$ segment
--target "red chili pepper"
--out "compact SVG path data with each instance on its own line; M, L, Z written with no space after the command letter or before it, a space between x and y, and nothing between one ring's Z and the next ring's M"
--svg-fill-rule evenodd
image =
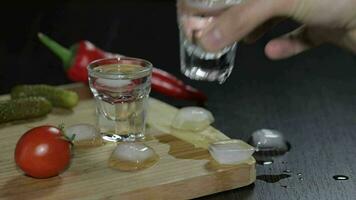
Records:
M87 67L90 62L99 59L113 57L118 57L122 55L106 52L96 47L91 42L83 40L73 45L68 49L59 44L47 36L39 32L38 36L41 42L45 45L57 55L62 60L64 67L67 72L68 78L73 81L78 82L82 82L88 85L88 76ZM157 68L153 68L151 83L152 90L163 94L169 96L179 99L189 100L193 100L199 102L204 102L207 98L205 94L190 86L185 84L175 76L169 73Z
M190 86L185 84L174 76L162 70L157 68L153 68L151 83L152 90L156 91L168 96L171 96L177 99L180 99L195 100L199 102L204 102L207 98L204 93Z

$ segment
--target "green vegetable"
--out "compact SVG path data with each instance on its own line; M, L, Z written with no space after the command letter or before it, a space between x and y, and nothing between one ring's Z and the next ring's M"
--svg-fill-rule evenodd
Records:
M48 85L40 84L38 85L23 85L15 86L11 91L11 97L14 99L33 96L40 96L45 98L51 102L54 107L71 108L73 108L78 103L79 99L78 94L72 91L67 90Z
M15 99L3 101L0 101L0 123L12 121L16 120L27 119L44 116L49 113L52 109L52 106L50 102L46 99L42 97L26 97L28 98Z

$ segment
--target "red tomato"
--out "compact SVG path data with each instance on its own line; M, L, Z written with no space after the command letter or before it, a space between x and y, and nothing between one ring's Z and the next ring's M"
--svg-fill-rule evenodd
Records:
M15 153L15 159L17 166L23 170L27 175L37 178L46 178L58 175L67 168L70 162L71 156L71 145L69 141L64 139L62 131L58 128L53 126L41 126L32 129L26 132L19 140L16 146Z

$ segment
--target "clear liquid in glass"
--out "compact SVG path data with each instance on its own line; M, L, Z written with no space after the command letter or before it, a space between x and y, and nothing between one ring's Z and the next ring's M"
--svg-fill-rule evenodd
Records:
M138 76L133 75L135 71L140 71L143 67L138 65L130 64L111 64L107 65L99 66L89 71L89 82L91 90L94 95L97 104L98 126L103 135L103 139L110 141L134 141L138 139L143 139L145 130L145 119L147 102L150 89L150 73L142 74L142 73ZM109 74L109 76L102 76L99 74Z
M190 78L195 80L218 81L219 83L223 83L231 73L234 66L236 51L236 43L226 47L217 52L207 52L198 45L196 39L198 34L219 16L224 11L232 5L240 2L240 0L183 0L178 0L178 21L180 33L180 48L181 70L183 74Z

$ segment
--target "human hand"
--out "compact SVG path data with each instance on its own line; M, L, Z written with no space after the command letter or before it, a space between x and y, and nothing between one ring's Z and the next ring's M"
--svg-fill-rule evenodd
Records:
M301 27L287 34L268 42L265 48L265 54L272 59L280 59L290 57L308 49L326 42L331 43L350 50L356 53L356 0L254 0L247 0L239 4L233 6L226 10L204 29L198 38L199 43L205 50L213 52L242 39L249 42L255 41L269 28L274 24L278 23L282 18L289 17L303 24Z

